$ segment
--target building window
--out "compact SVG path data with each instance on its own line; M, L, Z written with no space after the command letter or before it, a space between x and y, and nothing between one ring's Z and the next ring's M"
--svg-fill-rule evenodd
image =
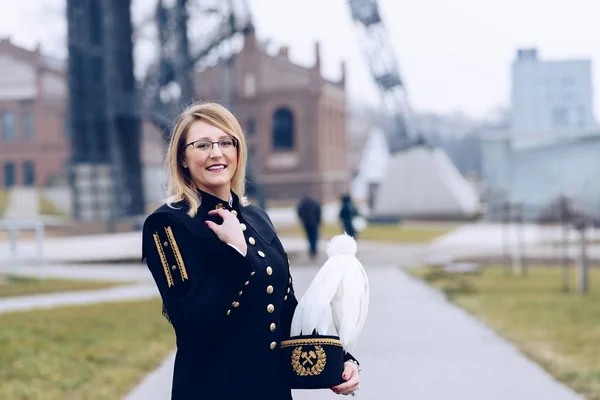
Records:
M272 120L272 145L274 150L291 150L294 146L294 117L292 112L286 108L279 108L274 112Z
M8 111L3 113L2 118L2 136L5 141L11 141L15 139L15 117L13 113Z
M15 168L13 163L8 163L4 164L4 186L7 188L12 187L15 183Z
M33 126L33 120L32 115L30 112L26 112L23 116L23 130L24 138L26 139L30 139L34 137Z
M25 161L23 164L24 184L24 185L29 186L33 186L35 183L35 170L34 165L33 163L29 161Z
M247 136L251 137L255 135L256 131L256 120L253 118L249 118L247 122L246 132Z

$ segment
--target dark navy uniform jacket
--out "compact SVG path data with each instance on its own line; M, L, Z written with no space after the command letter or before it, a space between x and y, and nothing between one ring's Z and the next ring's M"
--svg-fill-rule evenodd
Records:
M297 302L294 293L287 255L267 214L254 205L240 206L239 198L232 192L233 204L201 191L201 205L194 219L187 215L187 203L181 202L173 205L176 209L163 205L146 219L143 231L143 255L160 292L163 302L163 313L170 321L176 334L177 350L171 399L178 400L188 399L233 400L251 399L270 400L291 400L291 392L280 375L281 367L278 348L280 341L289 337L291 321ZM220 216L208 216L208 211L217 208L228 208L240 221L247 244L247 253L245 257L234 248L220 241L214 232L205 225L207 218L221 224Z

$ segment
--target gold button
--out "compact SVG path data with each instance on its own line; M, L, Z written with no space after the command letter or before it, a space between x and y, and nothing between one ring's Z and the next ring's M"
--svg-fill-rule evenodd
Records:
M232 210L231 213L235 216L237 216L237 211L236 210Z
M241 296L243 293L243 292L241 289L238 294L239 295Z
M246 281L245 284L245 286L248 286L250 282L248 281Z
M163 241L163 246L166 247L168 247L169 244L166 240L164 243Z
M273 350L276 348L277 344L276 342L272 342L270 345L270 349Z
M231 312L230 308L228 311L227 309L227 316L229 316Z
M275 323L271 323L270 327L270 331L274 332L276 329L276 325Z
M253 237L249 237L248 241L251 245L255 245L255 239Z
M222 203L218 203L215 208L216 210L224 208L223 204Z
M233 303L233 307L235 307L235 308L239 307L240 303L236 301L236 302Z
M254 271L252 271L250 275L250 276L254 276L256 272Z
M284 296L284 301L286 301L288 296L286 296L288 295Z
M273 305L271 304L270 303L267 307L267 311L270 313L273 313L275 309Z
M290 288L288 288L287 291L288 295L290 292Z
M243 223L240 224L241 226L242 231L245 231L247 228L245 224Z
M271 267L269 265L266 269L266 273L269 275L272 275L272 271L273 272Z
M258 255L263 258L265 257L265 255L262 251L258 251Z
M177 268L177 266L176 265L172 265L171 268L172 270L176 270Z
M268 294L272 294L274 289L272 285L268 285L270 286L267 286L266 291Z

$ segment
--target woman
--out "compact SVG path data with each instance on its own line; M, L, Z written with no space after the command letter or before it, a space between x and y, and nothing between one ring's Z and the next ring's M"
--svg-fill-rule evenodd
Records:
M176 335L177 349L171 399L236 399L291 400L291 392L280 376L278 344L289 335L291 321L297 302L294 293L287 256L268 216L262 209L246 203L244 189L247 150L243 133L237 120L228 110L217 103L193 104L180 115L172 134L167 154L168 201L146 219L143 231L143 255L161 294L164 314L171 323ZM343 383L331 389L337 393L353 395L359 384L358 364L350 354L346 353Z

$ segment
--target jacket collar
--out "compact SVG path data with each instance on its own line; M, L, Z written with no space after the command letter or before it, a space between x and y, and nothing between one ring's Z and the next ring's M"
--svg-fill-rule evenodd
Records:
M200 196L201 204L200 208L211 210L220 208L224 208L230 210L235 210L239 212L240 206L239 197L232 191L230 191L230 200L225 200L211 194L198 189L198 192Z

